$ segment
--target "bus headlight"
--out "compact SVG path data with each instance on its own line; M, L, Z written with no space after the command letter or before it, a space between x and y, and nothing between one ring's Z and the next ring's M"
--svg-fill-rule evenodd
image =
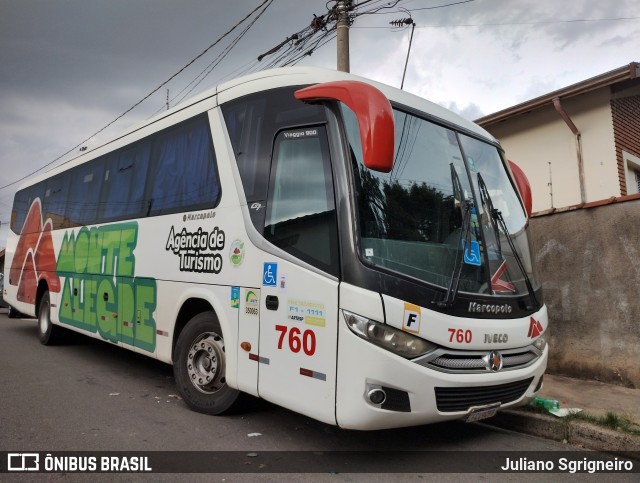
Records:
M430 342L415 336L392 327L349 312L343 311L345 319L350 330L360 337L380 347L390 351L400 356L411 359L421 356L436 349L436 345Z
M546 345L546 340L544 336L540 336L534 343L534 346L541 351L543 351Z

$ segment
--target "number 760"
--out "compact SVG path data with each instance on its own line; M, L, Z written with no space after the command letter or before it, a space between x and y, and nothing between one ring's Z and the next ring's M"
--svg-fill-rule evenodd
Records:
M307 329L303 332L297 327L289 327L282 325L276 325L275 327L276 331L280 332L277 349L282 349L286 334L289 333L287 338L288 342L289 350L294 353L298 353L302 349L306 355L310 356L314 354L316 349L316 338L315 334L312 330Z

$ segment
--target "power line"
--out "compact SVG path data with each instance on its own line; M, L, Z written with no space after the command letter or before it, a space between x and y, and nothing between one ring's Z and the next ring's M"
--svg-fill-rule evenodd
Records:
M314 18L309 26L292 34L284 41L257 57L261 61L267 56L275 54L287 45L285 50L281 52L274 58L264 64L259 70L296 64L306 57L311 55L336 37L337 24L339 16L337 8L338 4L336 0L329 0L327 4L327 12L320 16L314 15ZM393 9L403 0L392 0L382 4L382 0L365 0L357 4L349 6L349 25L359 16L374 14L386 9ZM367 11L360 8L366 4L370 7ZM336 5L328 7L334 1ZM307 48L308 44L312 47Z
M203 82L206 77L213 71L215 67L221 63L236 45L259 19L272 4L274 0L267 0L270 2L257 15L241 33L215 58L196 76L180 91L170 99L171 104L177 99L176 103L180 103ZM150 116L151 118L165 109L161 108ZM187 93L183 93L188 89Z
M77 149L88 141L102 132L133 110L167 84L204 55L243 23L257 11L272 0L264 0L264 1L230 29L185 65L178 71L140 100L103 127L52 161L44 165L30 173L20 178L0 187L0 190L10 187L50 166L65 156Z
M412 12L415 11L426 10L430 10L447 7L462 4L470 3L476 0L462 0L464 1L460 1L443 5L439 5L430 7L414 8L406 9Z
M145 101L192 65L260 9L263 9L258 15L223 52L171 100L175 100L179 96L195 81L195 85L179 100L181 101L197 87L227 55L271 4L274 0L265 0L215 41L170 77L125 111L110 122L56 158L24 176L0 187L0 191L14 185L52 165L84 144L111 126ZM301 61L304 57L309 56L335 38L336 25L327 28L328 22L336 22L338 17L336 6L332 6L322 17L314 17L321 23L312 23L287 39L292 40L296 34L295 41L290 42L288 48L277 57L259 70L279 66L294 65ZM381 0L365 0L350 6L350 22L362 15L377 14L386 9L391 9L397 6L402 0L392 0L381 6ZM469 3L476 0L466 0L457 2L429 7L410 9L410 11L437 9L460 4ZM361 8L366 5L370 5L370 9L362 12ZM255 63L248 67L249 71L257 67ZM314 42L312 40L318 32L322 32Z
M438 28L461 27L477 27L500 26L536 25L571 23L609 21L621 21L640 20L640 16L638 17L623 17L611 18L589 19L548 20L546 21L518 22L496 23L472 24L453 24L431 25L416 25L416 28ZM364 29L389 29L389 26L365 26L361 27L353 27L351 28Z

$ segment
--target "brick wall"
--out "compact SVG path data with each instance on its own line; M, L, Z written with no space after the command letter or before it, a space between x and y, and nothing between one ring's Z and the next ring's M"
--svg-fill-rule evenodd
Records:
M640 95L632 95L625 97L614 97L611 101L611 106L618 173L621 195L627 195L625 167L622 152L623 150L640 158Z

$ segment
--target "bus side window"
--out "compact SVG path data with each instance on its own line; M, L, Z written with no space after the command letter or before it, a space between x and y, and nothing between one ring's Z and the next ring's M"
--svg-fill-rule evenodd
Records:
M149 216L192 210L197 210L216 207L220 197L220 188L215 159L207 116L201 116L192 122L188 122L159 136L154 144L154 163L151 176L153 183L149 190Z
M70 172L71 176L68 200L66 210L68 221L71 227L92 224L96 222L97 213L100 200L100 195L104 172L104 162L102 157L73 168Z
M337 224L333 184L328 146L325 127L315 126L281 132L276 139L273 157L264 236L275 245L308 263L334 276L339 276Z
M53 229L65 228L66 224L66 210L67 198L69 187L70 178L69 173L62 173L46 180L46 185L44 193L43 206L43 220L51 219Z
M42 199L42 195L44 191L44 187L42 183L39 183L35 185L28 187L16 193L14 203L14 208L12 213L11 226L12 231L17 234L22 234L25 221L28 213L34 200L38 198Z
M260 158L265 131L264 124L268 100L264 97L258 97L254 99L225 106L224 114L230 139L233 147L239 172L242 180L246 198L249 204L256 201L264 202L268 179L269 164Z
M117 220L145 216L147 208L147 203L144 199L145 187L149 163L151 147L147 140L136 144L133 148L119 151L109 157L105 171L102 198L102 212L101 221Z
M273 144L275 138L280 130L295 126L326 122L326 115L323 106L310 104L297 100L294 95L295 87L286 87L253 94L222 104L222 109L248 206L252 223L259 232L263 230L265 218L265 203L267 194Z

